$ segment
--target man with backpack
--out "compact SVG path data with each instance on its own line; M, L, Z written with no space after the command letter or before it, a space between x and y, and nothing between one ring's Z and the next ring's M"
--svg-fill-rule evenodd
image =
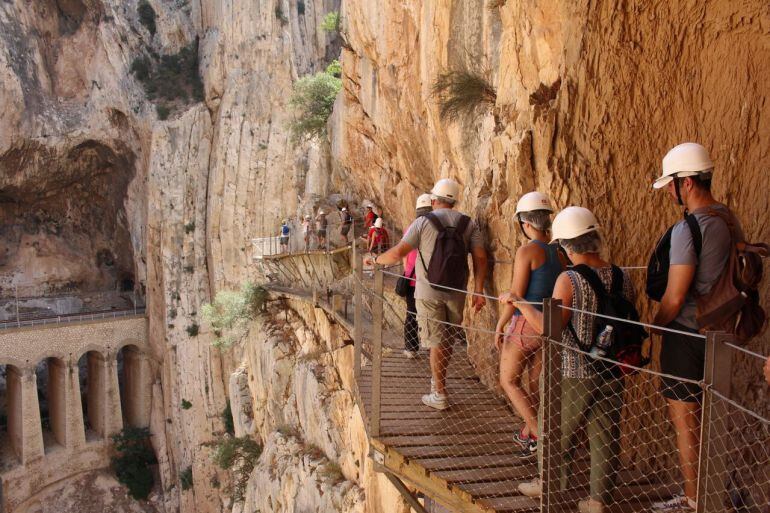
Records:
M412 250L417 248L415 294L421 343L430 349L430 363L432 376L430 393L422 396L422 401L425 405L442 411L449 406L446 387L446 373L453 351L453 343L461 337L467 284L469 273L467 258L469 251L473 260L474 293L471 304L477 312L486 304L482 293L487 271L487 256L481 232L473 220L453 209L459 197L459 184L452 179L440 179L431 190L432 212L414 221L401 241L393 248L378 257L375 262L381 265L396 264Z
M681 333L686 332L695 334L708 327L697 321L700 298L706 297L728 270L728 263L737 241L743 241L743 235L738 221L725 205L718 203L710 191L714 165L705 148L698 143L683 143L670 150L662 160L662 174L652 186L656 189L665 188L674 202L685 208L685 218L677 223L661 238L651 260L647 286L648 296L661 302L652 323L679 331L662 333L662 346L660 354L661 370L664 374L700 382L704 376L705 343L703 339ZM697 384L681 381L675 378L661 377L661 392L668 404L669 415L675 429L680 466L684 480L683 493L653 505L654 511L695 511L700 437L700 413L701 389ZM663 262L661 276L654 267L655 260Z

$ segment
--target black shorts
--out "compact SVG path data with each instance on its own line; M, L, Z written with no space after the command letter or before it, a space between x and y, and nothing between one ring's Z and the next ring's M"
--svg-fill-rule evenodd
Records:
M704 376L705 348L706 344L704 339L677 333L664 332L660 356L661 372L667 374L699 382L703 380ZM661 393L666 398L686 402L700 402L702 391L701 387L693 383L687 383L671 378L661 377ZM672 322L668 327L674 329L696 333L694 330Z
M341 233L343 236L347 236L348 232L349 233L351 225L349 224L343 224L341 228Z

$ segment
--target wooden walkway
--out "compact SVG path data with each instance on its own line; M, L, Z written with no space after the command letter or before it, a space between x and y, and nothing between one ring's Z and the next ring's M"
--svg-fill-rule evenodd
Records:
M383 337L380 425L380 435L368 438L380 468L399 478L409 486L453 511L465 513L525 513L540 510L540 500L519 495L516 485L537 476L537 462L534 456L523 457L513 435L523 422L515 416L505 400L479 382L464 349L456 348L448 373L447 387L451 406L443 412L424 406L420 397L430 391L430 370L426 353L416 359L408 359L402 354L403 344L400 335L384 332ZM676 488L651 483L643 476L623 472L620 476L614 505L606 509L613 513L635 513L649 510L650 501L670 497ZM366 423L370 427L372 376L371 362L367 358L358 379L355 394ZM588 496L586 472L570 477L571 490L564 493L564 511L577 511L577 501ZM329 304L322 300L318 304L353 335L352 320L332 310ZM274 293L311 301L308 291L272 286ZM577 467L587 471L588 462L585 454L578 458ZM364 318L364 334L371 334L371 320Z

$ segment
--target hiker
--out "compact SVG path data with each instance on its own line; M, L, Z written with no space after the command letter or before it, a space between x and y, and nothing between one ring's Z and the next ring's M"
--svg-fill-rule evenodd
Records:
M615 475L620 465L620 424L624 386L623 377L615 372L606 372L592 359L576 350L592 346L598 335L599 319L587 312L599 313L600 298L614 291L631 305L634 300L633 286L627 274L600 257L602 241L598 231L599 224L592 212L585 208L572 206L561 211L553 220L553 237L564 249L574 266L558 275L552 297L561 301L563 305L583 312L574 312L565 308L561 309L563 347L561 351L562 367L561 400L561 453L563 457L560 487L565 490L575 450L580 445L578 435L584 423L589 444L590 462L590 497L577 503L580 513L602 513L612 498ZM516 303L518 309L536 333L543 333L543 313L533 305ZM518 485L521 494L538 498L542 492L542 482L539 478ZM509 302L522 301L520 296L512 293ZM603 289L597 294L599 284Z
M309 252L311 237L314 230L314 224L310 215L305 215L303 223L302 222L303 235L305 246L305 252Z
M365 207L366 211L364 217L364 227L366 231L373 227L376 220L378 216L373 209L373 205L367 204Z
M404 296L406 303L406 314L404 324L404 341L405 345L404 354L407 358L412 359L418 356L420 344L418 330L418 323L416 315L415 290L416 282L415 280L416 262L418 254L418 250L413 248L402 260L403 270L404 268L403 277L407 280L405 285ZM417 198L416 205L416 219L428 214L432 211L431 202L431 198L429 194L422 194Z
M512 296L523 297L526 301L542 303L543 299L551 296L555 282L563 267L556 244L549 244L552 208L546 195L539 192L531 192L522 196L517 205L514 216L522 232L529 242L518 249L515 257L511 290L498 298L504 307L496 327L495 343L500 353L500 384L516 410L524 421L524 425L514 439L521 445L525 455L535 455L537 448L537 412L539 400L539 378L541 370L542 358L540 333L532 328L525 318L509 300ZM526 389L522 386L522 376L527 366L529 370ZM539 310L543 306L534 306Z
M318 241L318 250L328 250L327 243L327 236L328 220L326 217L326 213L322 208L318 213L316 220L316 233Z
M279 240L280 242L281 252L288 252L288 248L290 232L290 228L288 223L288 219L284 219L281 226L280 231Z
M390 244L388 232L383 226L382 218L378 217L369 231L368 238L369 243L368 246L369 253L380 254L384 251L383 250L388 248Z
M652 324L696 334L700 327L696 321L696 295L706 295L725 271L732 247L731 232L726 221L712 213L718 211L727 216L742 240L740 225L727 207L717 202L710 191L714 165L705 148L698 143L683 143L671 149L662 160L662 175L652 184L655 189L665 188L674 202L685 208L685 219L680 221L671 229L668 274L660 304ZM655 511L695 511L699 453L701 388L696 384L686 383L673 378L661 377L661 393L667 401L669 417L675 429L680 467L684 480L683 493L676 495L671 499L652 504ZM679 333L663 332L660 356L661 373L700 382L704 377L705 344L702 339Z
M422 396L422 402L429 407L441 410L449 407L446 385L446 373L453 351L453 342L463 336L461 328L456 327L462 325L468 276L467 253L471 253L473 262L474 292L471 303L477 313L487 302L482 294L487 271L487 256L480 229L468 216L454 210L459 194L459 184L452 179L440 179L431 190L433 212L415 220L403 238L397 245L378 257L376 263L382 265L396 264L413 249L418 249L415 295L421 342L430 349L430 364L432 377L430 393Z
M347 207L342 207L340 211L340 217L341 223L340 234L344 245L348 244L348 234L351 228L353 222L353 218L349 211L348 211Z

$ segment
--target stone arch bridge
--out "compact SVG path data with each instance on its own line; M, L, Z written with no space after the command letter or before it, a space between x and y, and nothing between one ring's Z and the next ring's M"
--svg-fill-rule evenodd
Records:
M148 359L147 320L143 313L124 317L0 330L0 513L12 513L46 487L80 473L110 466L110 437L125 426L148 427L150 418L151 370Z

